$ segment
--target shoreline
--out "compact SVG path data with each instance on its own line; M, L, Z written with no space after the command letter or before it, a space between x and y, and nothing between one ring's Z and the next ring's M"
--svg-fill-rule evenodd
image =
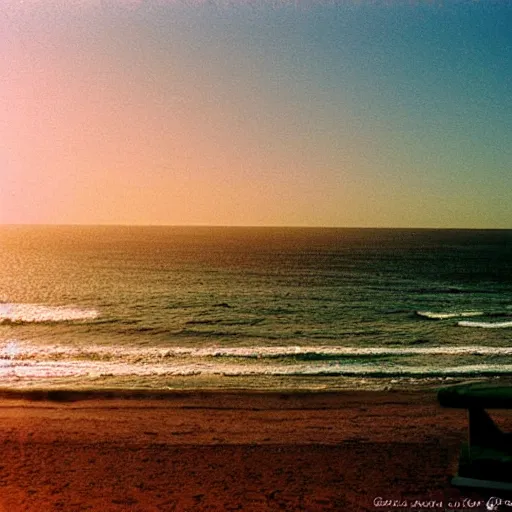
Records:
M452 488L450 482L458 457L460 444L466 437L466 416L464 411L439 407L435 390L275 392L218 390L171 390L160 394L145 390L134 396L133 391L87 392L76 395L41 395L37 390L24 395L0 392L0 441L3 457L0 466L0 480L4 491L0 496L0 510L19 511L173 511L329 511L358 512L397 511L405 508L377 507L373 500L379 498L411 503L415 499L445 501L474 496ZM500 422L512 429L511 411L501 411Z
M116 380L113 385L108 386L108 380L98 385L82 385L78 387L76 382L65 380L59 382L51 381L46 386L38 385L16 387L12 386L0 387L0 400L16 400L69 402L94 399L110 400L115 399L164 400L201 394L208 395L274 395L311 396L334 395L347 396L360 393L377 394L381 393L426 394L435 395L441 388L470 383L486 383L496 385L512 385L512 378L503 376L477 377L469 379L462 378L412 380L408 379L367 379L363 381L359 379L341 378L333 379L327 378L313 379L314 383L306 386L303 378L296 380L289 378L282 381L269 382L266 386L256 385L248 386L246 380L220 377L214 381L204 381L193 377L186 380L180 379L166 379L167 386L160 381L153 387L137 387L128 385L129 381L124 382Z
M410 390L396 389L344 389L332 390L299 388L295 389L263 388L252 389L236 388L196 388L174 389L152 389L142 388L138 389L114 388L96 389L92 388L79 390L62 388L35 388L31 389L0 389L0 401L19 400L30 402L37 402L42 401L57 402L98 401L104 400L169 401L180 399L190 399L196 397L208 398L231 397L238 399L244 397L252 399L258 397L268 399L282 397L316 401L323 398L350 398L359 397L363 401L365 396L390 395L429 395L436 396L437 388L422 388Z

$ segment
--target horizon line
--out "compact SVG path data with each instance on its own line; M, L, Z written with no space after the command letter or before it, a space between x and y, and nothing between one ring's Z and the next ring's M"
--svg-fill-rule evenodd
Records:
M0 227L95 227L156 228L201 228L224 229L230 228L253 229L323 229L327 230L332 229L383 230L442 230L503 231L512 230L512 227L458 227L422 226L349 226L307 225L239 225L207 224L139 224L117 223L16 223L0 223Z

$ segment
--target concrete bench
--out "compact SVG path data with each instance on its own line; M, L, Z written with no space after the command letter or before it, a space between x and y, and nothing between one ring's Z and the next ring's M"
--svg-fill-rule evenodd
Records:
M488 414L487 409L512 409L512 386L494 386L487 384L468 384L442 388L438 393L438 400L441 406L446 407L466 409L468 413L468 441L462 447L459 462L458 473L452 480L452 484L457 487L464 487L508 491L512 492L512 433L505 433L498 427Z

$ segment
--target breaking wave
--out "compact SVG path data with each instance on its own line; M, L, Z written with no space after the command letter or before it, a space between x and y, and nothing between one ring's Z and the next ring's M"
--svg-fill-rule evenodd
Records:
M9 303L0 303L0 323L46 323L93 320L99 317L99 313L94 309L85 309L73 306L50 306L35 304Z
M449 312L440 312L420 311L415 312L418 316L430 319L446 319L464 317L469 317L484 316L485 314L484 312L476 311Z
M4 364L0 365L0 376L3 380L16 379L78 377L82 376L91 378L127 376L179 376L202 375L245 376L263 375L278 376L333 376L400 377L416 377L502 375L512 374L512 365L481 364L454 366L438 368L425 365L410 366L394 365L388 367L347 364L324 364L318 365L298 364L293 366L286 364L260 364L248 365L232 363L225 364L207 363L189 363L146 365L100 361L90 361L46 362L26 361L16 365Z
M460 321L457 325L464 327L484 328L489 329L508 328L512 328L512 321L506 322L480 322L464 321Z
M180 347L160 348L154 347L100 346L76 347L61 345L33 345L15 340L10 340L0 346L0 360L20 361L35 360L55 361L75 359L101 361L118 361L122 363L155 364L167 359L171 360L186 358L197 360L213 358L218 359L229 358L267 360L278 359L292 359L307 356L309 360L330 358L370 358L376 356L427 356L434 355L457 356L469 355L484 356L512 356L512 347L470 346L443 346L427 347L421 346L399 347L356 347L334 346L267 346L245 347Z
M486 361L480 359L473 365L468 356L512 356L512 347L459 346L443 347L328 347L298 346L222 347L206 347L202 348L184 347L160 348L153 347L91 346L82 348L58 345L51 346L35 345L12 339L0 346L0 378L5 384L30 385L53 379L77 378L82 379L138 378L147 379L178 376L249 376L328 376L382 378L418 378L422 379L467 376L512 375L512 365L505 360L500 364L493 360ZM426 358L411 361L392 359L397 356L422 356ZM446 356L445 360L431 356Z

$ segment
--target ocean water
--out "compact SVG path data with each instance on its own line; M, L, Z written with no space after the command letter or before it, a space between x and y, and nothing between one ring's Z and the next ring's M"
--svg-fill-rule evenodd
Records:
M435 385L465 379L512 376L512 230L446 230L273 228L0 226L0 388L141 388L164 389L209 387L322 389Z

